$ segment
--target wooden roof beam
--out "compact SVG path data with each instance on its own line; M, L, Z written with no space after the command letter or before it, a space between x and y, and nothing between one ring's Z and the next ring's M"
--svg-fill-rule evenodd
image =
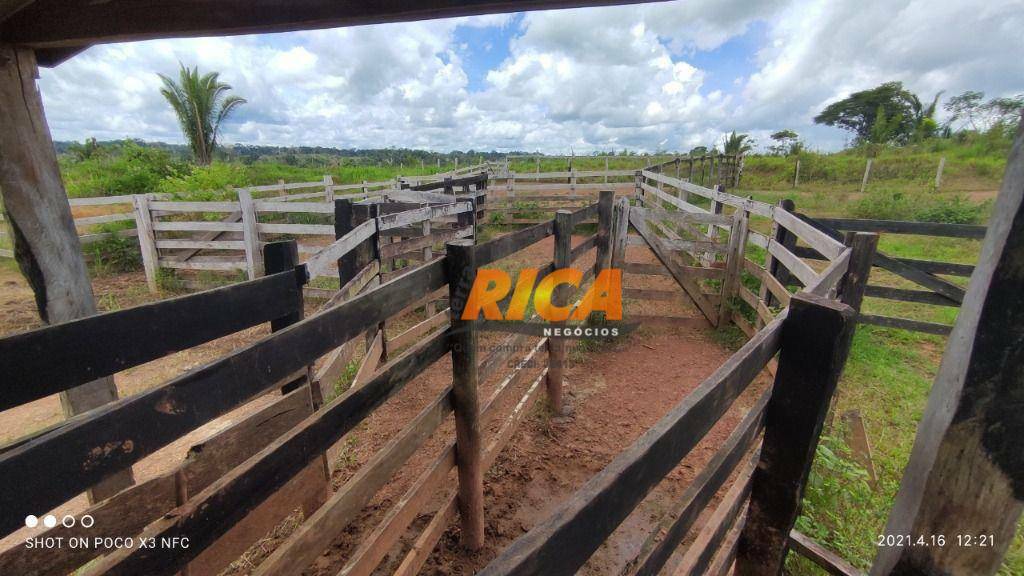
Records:
M93 0L36 0L6 18L0 25L0 43L18 44L37 49L41 65L52 66L69 56L69 52L50 49L82 48L93 44L175 37L215 36L280 32L393 22L535 10L638 3L639 0L427 0L416 1L382 0L355 1L349 0L112 0L100 2Z

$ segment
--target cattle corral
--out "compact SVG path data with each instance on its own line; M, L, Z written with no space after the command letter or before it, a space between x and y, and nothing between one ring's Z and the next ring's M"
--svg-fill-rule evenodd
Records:
M637 169L616 198L614 182L589 182L600 195L582 198L571 168L541 194L568 188L576 210L538 210L547 200L504 201L514 215L540 221L490 240L480 222L501 170L474 176L484 189L458 190L435 182L395 184L395 194L330 204L332 183L320 182L325 201L301 210L263 204L265 219L242 193L236 206L145 206L168 198L132 197L149 285L162 267L244 269L247 281L99 315L36 84L37 64L53 66L93 44L177 36L243 34L580 5L572 2L439 2L423 3L225 3L216 10L196 10L188 3L110 3L8 2L0 7L0 184L16 256L46 327L0 339L5 374L0 409L11 412L58 394L66 418L0 448L0 522L9 536L24 523L38 537L89 531L117 548L47 547L43 537L0 552L4 573L201 574L220 572L314 573L651 574L780 574L788 551L799 552L833 575L858 572L794 527L819 439L857 321L950 335L883 536L894 543L876 545L871 574L993 574L1005 556L1022 510L1020 379L1024 228L1024 134L1018 131L987 230L928 227L929 231L984 239L975 267L892 257L877 251L877 232L924 231L887 221L814 221L786 206L755 202L656 164ZM565 339L489 334L485 323L460 317L472 279L487 266L516 268L537 246L540 272L580 267L582 289L611 269L667 282L627 286L646 327L645 305L671 302L718 331L737 324L747 340L707 374L686 374L670 404L635 415L617 443L587 425L622 413L594 406L636 407L595 385L599 375L621 384L646 373L673 384L671 354L657 354L656 337L619 343L627 348L569 352ZM253 330L232 349L119 400L113 374L238 335ZM514 467L517 452L546 437L544 457L569 461L592 442L603 449L585 474L573 463L532 461L537 474L566 471L561 489L530 493L530 473ZM863 297L872 292L875 297L960 308L953 326L858 312ZM190 447L188 456L146 477L134 469L178 441ZM870 286L873 265L928 289ZM377 430L366 456L346 459L357 433ZM918 545L925 537L968 535L967 545ZM61 506L88 497L88 516L62 516ZM552 293L556 306L582 305L564 284ZM338 282L309 285L335 263ZM326 236L302 250L290 235ZM389 413L411 392L422 403ZM970 273L970 286L940 277ZM396 426L384 433L373 423L389 417ZM128 219L126 215L90 214L84 218ZM656 353L628 353L636 343ZM506 163L506 188L516 188ZM991 545L972 545L980 533Z
M444 288L448 278L472 274L451 267L501 265L544 238L554 239L547 271L587 261L585 283L607 266L622 268L630 278L664 279L660 288L624 281L627 312L643 319L646 303L693 302L682 309L712 326L736 322L752 335L751 340L667 414L652 428L571 498L566 504L621 498L616 465L654 470L633 493L638 499L613 510L602 508L608 531L593 530L593 518L552 528L551 546L582 521L589 539L577 553L560 555L571 571L582 565L642 498L729 412L733 430L721 430L691 483L666 483L684 501L657 505L683 512L662 518L669 530L664 541L648 529L632 534L632 555L613 568L657 573L732 472L741 469L738 486L745 486L763 412L770 403L767 392L744 394L753 409L728 410L779 350L791 293L759 264L744 257L748 243L760 243L748 220L761 217L789 230L828 263L813 266L768 239L764 243L809 295L797 314L832 316L834 359L814 367L834 384L852 322L824 298L841 291L852 300L865 283L849 265L871 261L855 255L871 248L870 236L857 237L854 251L781 209L663 175L661 168L608 175L613 181L588 187L621 189L582 195L575 182L547 185L533 210L575 207L485 243L457 242L456 236L474 236L487 208L538 192L517 190L512 174L496 172L408 185L369 199L334 198L334 242L303 259L294 241L268 243L262 255L266 276L230 286L7 338L6 349L63 350L64 356L25 356L15 372L36 377L46 372L49 389L5 398L6 408L268 321L273 332L251 345L154 388L19 443L5 452L8 505L36 511L53 509L111 471L137 461L193 429L277 387L282 396L193 447L184 463L85 510L111 523L104 531L168 537L190 535L190 550L118 550L91 567L101 573L173 572L188 565L193 573L216 573L300 507L304 520L251 570L256 573L296 572L313 563L347 527L360 525L378 490L394 490L390 478L440 438L431 438L451 411L465 445L478 447L474 462L451 439L406 490L349 551L340 573L370 573L399 548L405 558L389 562L396 573L414 574L427 562L451 562L433 554L459 501L472 501L473 482L459 477L459 491L442 489L452 468L490 470L525 418L533 425L558 416L566 369L564 344L512 335L487 356L449 352L477 348L450 342L446 326L461 327L445 305L461 299ZM346 433L416 376L450 353L453 378L353 472L332 494L326 487ZM742 524L735 521L745 490L736 488L695 533L711 555L726 539L715 565L728 568ZM48 572L69 569L97 555L84 549L62 555L15 547L0 557L0 564ZM739 281L743 272L770 279L766 299L755 300L759 332L732 309L731 300L758 298ZM341 290L314 289L308 295L328 298L315 307L303 305L303 290L311 276L339 274ZM460 509L460 535L484 542L482 507ZM360 348L361 358L349 390L332 400L333 382ZM61 480L45 487L22 483L17 476L44 468L60 471ZM713 558L693 548L674 557L695 572ZM233 210L237 207L191 203L181 208L196 212ZM157 219L178 215L171 201L154 206ZM538 417L531 407L543 393L552 413ZM158 249L207 249L212 244L167 245L156 239ZM501 556L486 570L518 571ZM596 222L597 230L571 241L573 230ZM98 331L111 334L89 347L81 339ZM413 522L441 498L432 520ZM701 198L719 206L708 211L687 201ZM389 337L386 325L410 326ZM574 367L584 384L592 370ZM789 474L811 462L789 463ZM191 233L238 232L191 228ZM443 200L422 189L447 191ZM455 333L476 340L475 329ZM585 357L601 364L600 351ZM667 453L663 443L678 434ZM814 443L811 427L803 441ZM304 307L316 311L302 320Z

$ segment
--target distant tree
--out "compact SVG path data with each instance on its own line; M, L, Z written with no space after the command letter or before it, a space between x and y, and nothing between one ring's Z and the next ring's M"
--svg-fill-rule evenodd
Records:
M889 82L872 89L853 93L848 97L830 105L814 118L815 123L838 127L853 132L858 142L881 143L905 143L916 137L927 137L935 133L937 126L933 118L939 95L937 95L931 106L925 107L917 96L905 89L901 82Z
M948 126L958 123L963 127L968 127L973 130L979 130L979 122L983 113L983 106L984 92L976 91L965 91L964 93L952 97L945 103L944 108L951 115L947 121Z
M799 135L794 131L785 128L770 135L770 139L776 143L769 147L769 152L774 155L795 155L800 153L803 149L803 143L799 139Z
M945 104L944 109L951 115L943 127L951 132L957 126L961 131L968 130L979 132L993 129L1004 132L1011 137L1021 117L1021 112L1024 107L1024 94L1011 97L998 97L984 102L985 93L978 91L967 91L959 95L952 97Z
M159 75L165 86L160 91L173 108L197 164L206 165L212 160L222 122L239 106L247 102L244 98L227 94L232 86L218 81L219 73L213 72L200 76L197 68L190 69L181 64L178 83L163 74Z
M753 149L753 141L748 134L738 134L734 130L725 138L724 145L724 154L743 154Z
M702 156L708 154L708 148L705 146L696 146L690 150L689 155L692 156Z

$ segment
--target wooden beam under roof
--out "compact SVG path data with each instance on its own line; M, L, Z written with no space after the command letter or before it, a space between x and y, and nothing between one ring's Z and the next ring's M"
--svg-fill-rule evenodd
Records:
M434 0L409 1L395 0L118 0L36 0L7 16L0 24L0 43L19 44L37 49L41 65L52 67L75 52L53 49L82 48L93 44L175 37L217 36L291 31L520 11L638 3L639 0ZM20 3L25 0L0 0L0 5Z

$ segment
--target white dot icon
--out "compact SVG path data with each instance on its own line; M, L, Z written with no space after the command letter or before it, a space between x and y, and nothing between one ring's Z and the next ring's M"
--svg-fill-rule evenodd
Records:
M25 519L25 523L26 527L31 528L35 528L38 524L39 520L35 515L28 515Z
M55 527L57 523L57 518L53 515L48 515L44 518L43 522L46 527L51 528Z

